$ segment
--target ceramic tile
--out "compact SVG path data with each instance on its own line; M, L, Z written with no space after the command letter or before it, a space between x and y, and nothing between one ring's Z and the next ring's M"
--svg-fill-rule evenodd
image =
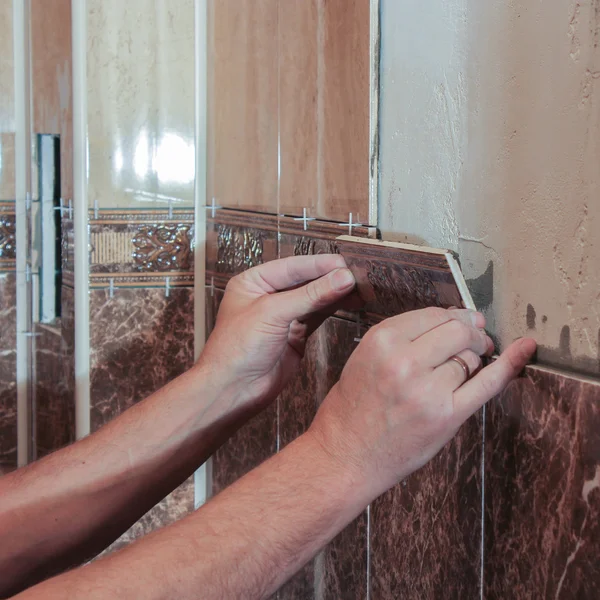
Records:
M193 290L186 288L174 288L167 299L164 289L136 289L118 289L111 299L108 290L92 289L90 296L91 374L91 426L93 431L137 402L148 396L193 365Z
M14 67L13 44L13 6L12 2L5 1L0 3L0 79L3 83L0 89L0 132L10 132L15 130L14 109ZM4 198L0 194L0 200ZM14 193L12 197L14 200Z
M65 370L65 361L72 361L72 357L67 351L60 319L56 325L36 325L37 334L35 347L36 357L35 386L35 423L37 459L71 443L75 440L75 407L74 398L67 379L70 374Z
M214 218L209 215L207 225L206 258L206 275L209 286L212 278L215 285L224 288L229 278L250 268L277 258L278 254L277 227L277 217L273 215L268 215L231 210L218 210Z
M528 368L525 376L512 383L499 398L488 405L486 430L485 501L485 564L484 577L486 598L597 598L600 592L600 566L597 559L600 549L600 382L536 368Z
M441 250L406 246L373 240L373 243L365 243L347 236L337 240L337 247L355 276L359 293L365 302L364 309L370 322L377 322L385 318L409 311L432 306L451 307L464 305L462 294L467 287L462 286L462 275L457 271L457 281L448 260L454 260ZM472 302L466 291L468 305Z
M15 161L15 133L5 133L0 131L0 201L14 201L16 197L15 184L16 184ZM3 86L0 98L4 95L5 86ZM3 118L0 113L0 120ZM0 59L1 64L2 58Z
M0 469L8 470L16 467L17 432L16 363L16 279L15 273L2 273L0 277Z
M31 29L31 82L32 104L32 131L34 136L38 134L59 134L60 138L61 195L66 199L73 198L73 178L72 174L73 154L72 110L72 62L71 25L71 0L32 0L30 7Z
M100 556L114 552L156 530L171 524L194 511L194 484L192 476L149 511L108 548Z
M369 167L370 159L369 130L370 74L370 0L320 0L322 58L318 83L323 95L321 145L320 156L322 175L320 194L327 218L344 222L352 211L355 221L369 223Z
M277 213L278 153L278 0L212 0L208 5L209 56L208 139L208 195L217 199L221 206Z
M481 413L471 418L461 429L455 438L431 462L375 501L372 506L370 548L372 597L383 600L401 598L479 598L481 554L481 497L482 417Z
M193 213L179 210L173 212L169 215L168 211L112 211L98 211L96 219L95 211L90 211L90 271L93 275L101 273L164 273L169 274L179 272L193 275L193 254L192 249L193 223Z
M170 199L174 205L192 206L195 168L194 125L194 62L195 45L193 0L88 0L87 5L87 128L89 139L89 191L90 206L96 199L100 208L165 206Z
M318 125L319 90L317 83L319 55L318 33L319 23L318 0L305 0L301 2L280 1L279 20L279 90L280 154L281 168L279 194L279 213L301 216L305 207L310 217L328 218L327 211L319 204Z

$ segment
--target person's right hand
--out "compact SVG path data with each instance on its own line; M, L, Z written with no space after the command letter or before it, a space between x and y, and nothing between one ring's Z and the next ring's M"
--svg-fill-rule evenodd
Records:
M362 478L367 477L374 498L388 489L433 458L456 433L464 421L504 388L524 367L537 347L533 339L521 339L515 342L493 363L480 371L481 356L493 353L493 343L483 330L486 322L482 314L473 311L428 308L391 318L372 328L365 336L346 364L341 377L322 404L309 431L327 452L339 461L341 467L352 471ZM451 358L457 355L466 362L473 377L467 381L462 365Z

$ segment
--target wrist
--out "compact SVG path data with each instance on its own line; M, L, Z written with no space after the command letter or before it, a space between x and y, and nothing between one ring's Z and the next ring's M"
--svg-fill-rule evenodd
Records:
M317 421L300 437L304 443L311 447L318 463L325 466L330 473L335 473L342 489L348 492L348 496L362 506L367 506L376 496L370 483L367 470L355 459L353 454L344 450L345 445L341 443L339 434L335 432L334 428L328 427Z

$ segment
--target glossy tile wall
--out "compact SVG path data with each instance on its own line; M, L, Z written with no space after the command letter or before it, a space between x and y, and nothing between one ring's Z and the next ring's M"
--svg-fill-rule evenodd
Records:
M194 0L136 0L132 2L88 0L86 7L86 91L89 168L87 183L89 214L90 421L92 433L193 365L194 315L192 236L195 168L194 125L195 71ZM148 513L109 549L113 550L193 510L194 491L191 479Z
M13 18L12 1L0 2L0 80L2 84L0 88L0 474L15 468L17 463L17 422L16 413L17 405L16 382L16 260L15 217L15 146L13 33Z
M92 208L97 201L99 208L118 208L130 210L152 207L164 208L170 199L175 206L192 206L195 169L194 126L194 0L189 0L87 0L87 124L89 151L89 203Z
M305 208L311 217L347 222L351 211L355 222L370 223L375 220L369 197L370 155L370 0L307 0L301 3L282 0L210 0L209 5L209 67L208 196L224 207L301 216Z

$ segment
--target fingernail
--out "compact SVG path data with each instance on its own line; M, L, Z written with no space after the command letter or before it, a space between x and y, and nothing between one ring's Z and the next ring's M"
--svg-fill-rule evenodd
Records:
M332 279L331 279L333 287L337 290L344 290L354 285L355 281L354 277L352 273L349 269L337 269L332 275Z

